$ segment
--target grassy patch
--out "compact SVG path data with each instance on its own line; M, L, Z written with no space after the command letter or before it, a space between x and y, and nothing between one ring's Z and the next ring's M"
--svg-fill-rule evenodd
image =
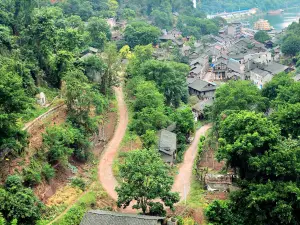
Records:
M205 191L200 183L196 181L194 177L193 177L191 185L189 194L187 198L186 205L187 206L191 208L197 209L200 208L205 208L207 205L207 203L204 197L205 193Z
M53 223L53 225L68 225L70 224L75 225L79 225L82 219L84 214L89 210L95 208L109 209L111 207L107 206L103 206L101 201L107 201L106 198L108 197L106 193L98 182L94 182L91 186L89 191L78 199L78 200L68 211L65 215L58 220Z

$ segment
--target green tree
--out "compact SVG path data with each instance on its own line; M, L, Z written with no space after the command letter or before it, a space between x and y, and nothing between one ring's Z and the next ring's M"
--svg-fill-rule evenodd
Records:
M128 77L132 77L139 76L140 65L148 60L152 59L153 58L152 53L153 55L154 50L151 44L144 46L137 45L134 49L134 53L131 58L127 67L127 75Z
M68 117L74 126L78 128L83 128L85 132L90 134L94 133L97 129L96 120L89 117L90 110L95 98L95 93L92 89L91 85L88 83L87 78L82 72L78 70L74 70L67 73L65 77L66 85L66 101L68 113Z
M255 173L249 164L251 158L263 153L266 151L273 145L277 143L279 136L279 128L261 114L257 114L249 111L240 111L240 112L231 114L224 119L221 123L220 130L220 137L219 141L220 145L218 151L217 156L219 160L226 159L227 165L235 169L238 169L241 179L248 178L250 179Z
M143 147L147 149L148 149L152 148L156 146L158 142L158 138L156 132L157 131L151 130L147 130L146 133L141 136L143 144Z
M267 108L267 103L266 98L262 97L260 91L255 85L248 81L231 81L219 87L216 91L214 104L212 108L212 114L214 120L218 119L221 114L226 110L246 110L265 111Z
M177 132L183 134L187 137L189 137L190 134L194 132L195 128L194 119L191 107L187 106L182 106L175 111L173 119L176 124L176 128Z
M150 107L152 108L156 108L163 107L164 103L164 96L160 93L158 91L155 84L156 83L145 81L141 83L136 87L135 101L134 104L134 109L136 112L140 111L144 108Z
M259 31L255 33L254 38L255 40L261 43L265 43L264 42L271 39L267 32L265 31Z
M287 37L283 42L281 49L283 53L288 55L295 56L300 50L300 37L295 35L294 35Z
M274 101L274 105L278 105L288 103L292 104L299 103L300 101L300 83L298 82L294 82L289 86L279 86L278 90L278 94L276 99Z
M178 107L182 99L187 103L187 91L186 76L189 70L188 66L180 63L172 62L163 62L156 60L149 60L142 64L140 69L139 74L145 77L146 80L153 81L156 83L161 93L163 93L166 99L166 105L172 105Z
M105 46L105 48L103 54L103 60L106 65L105 69L104 70L103 78L100 86L101 92L106 95L109 93L109 89L113 86L118 84L118 73L120 70L120 61L119 56L116 45L111 43L110 43Z
M164 204L164 205L173 209L173 204L179 201L179 197L178 193L172 193L171 190L173 182L173 178L168 173L167 166L163 162L157 150L149 150L146 149L142 150L136 150L129 153L125 159L125 163L120 165L120 175L123 180L119 187L115 188L118 194L118 207L126 208L133 200L134 202L133 208L138 209L142 209L143 213L144 214L151 211L151 204L153 207L153 201L156 199L160 199ZM158 204L163 204L161 203L156 203L155 208Z
M282 87L286 88L293 84L294 82L294 81L288 74L284 73L280 73L276 75L275 75L272 80L265 85L264 86L262 90L262 94L263 96L268 98L271 101L276 99L278 95L279 88L282 86Z
M219 200L215 200L209 205L205 211L205 215L209 222L214 225L225 225L229 224L234 225L239 225L243 224L239 220L238 215L234 214L232 211L230 202L226 201Z
M271 115L272 120L277 124L280 126L282 135L288 137L290 134L293 138L297 138L300 136L300 132L299 128L300 124L300 103L295 103L297 104L293 104L279 105L277 110L273 113Z
M122 13L122 15L121 15L123 19L127 20L131 20L135 18L136 16L136 15L135 11L129 8L125 8Z
M150 43L156 44L161 33L161 32L157 27L147 24L149 23L143 22L133 22L127 26L124 32L124 36L125 40L131 48L135 47L137 45L145 45L152 44Z
M98 48L103 49L106 42L107 41L111 39L111 34L109 26L106 21L106 20L103 19L98 17L92 17L88 20L87 31L89 32L92 42L92 44L93 46Z
M161 28L167 29L172 27L172 23L173 23L172 19L172 15L171 12L166 12L159 10L153 10L151 14L151 16L154 22L154 25Z
M60 126L55 126L47 129L45 134L43 136L43 145L47 152L49 162L53 164L54 163L58 162L65 166L66 166L68 162L68 158L72 155L73 151L73 148L71 147L74 142L74 131L70 126L66 127Z
M22 80L17 74L13 72L7 71L5 67L0 68L0 77L1 75L0 84L0 147L0 159L4 159L2 158L9 153L15 154L19 153L26 145L26 132L22 131L18 125L17 126L17 121L21 114L30 106L32 102L30 98L26 95L22 86Z
M41 217L41 213L43 208L43 205L34 194L34 193L31 189L23 187L21 177L14 175L8 177L5 183L5 187L0 189L0 199L1 203L0 207L0 211L3 215L7 221L19 220L18 221L19 224L34 224Z
M99 85L101 85L105 71L107 66L100 57L96 56L92 55L94 56L87 57L83 62L83 66L85 71L85 75L87 76L90 81L99 83Z

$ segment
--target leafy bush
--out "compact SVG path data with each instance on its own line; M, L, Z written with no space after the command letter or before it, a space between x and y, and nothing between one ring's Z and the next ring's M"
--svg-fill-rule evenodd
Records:
M48 163L47 163L43 166L42 170L42 174L45 179L45 180L49 182L54 176L55 178L55 169Z
M85 182L82 178L76 177L74 178L72 178L71 183L72 186L74 187L78 187L82 190L84 191L86 187L86 183Z
M233 220L234 216L231 211L231 210L227 201L217 200L215 200L209 205L205 212L205 214L207 218L212 224L221 225L233 224Z
M27 187L28 186L32 187L41 183L42 179L41 174L41 170L36 168L28 167L24 169L23 168L23 173L24 183Z
M166 216L166 211L164 209L163 204L162 204L158 202L151 202L153 203L149 203L150 208L149 213L150 215L157 216Z
M5 183L5 189L11 191L9 192L13 192L17 191L22 188L23 185L22 184L23 180L22 179L19 175L10 175L12 176L8 176Z
M76 205L72 207L63 218L64 219L60 220L56 223L53 224L57 225L71 225L69 224L75 225L79 225L86 211L86 208L81 205Z
M25 188L22 184L22 180L20 176L13 175L8 177L5 183L5 189L0 188L0 213L2 213L4 217L7 221L13 221L15 218L21 224L35 224L35 221L39 219L41 215L41 211L43 207L43 205L34 194L32 190L28 188Z
M66 165L68 160L68 158L73 152L73 150L70 145L74 143L74 129L70 126L65 127L63 126L55 126L47 129L45 134L43 136L44 147L48 150L48 159L50 163L53 163L58 161L64 165Z

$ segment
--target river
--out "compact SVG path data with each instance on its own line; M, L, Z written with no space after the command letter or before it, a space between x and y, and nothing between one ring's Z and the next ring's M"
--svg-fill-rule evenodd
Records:
M259 19L264 19L269 21L270 25L274 27L275 30L279 31L289 26L292 22L296 22L299 21L300 17L300 7L296 8L286 9L285 10L282 14L274 15L265 14L263 15L255 15L249 18L242 19L243 22L248 21L251 25L253 28L253 24Z

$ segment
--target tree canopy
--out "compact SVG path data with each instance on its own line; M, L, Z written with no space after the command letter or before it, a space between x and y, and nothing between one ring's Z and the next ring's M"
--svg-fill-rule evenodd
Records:
M254 38L256 41L263 43L268 40L270 40L270 37L266 31L259 31L255 33Z
M143 214L148 213L155 215L165 215L165 212L162 206L162 203L154 201L160 198L164 205L173 209L174 204L179 201L179 194L171 192L173 182L173 178L168 173L167 167L162 160L159 154L156 150L149 150L145 149L143 150L135 150L128 153L124 163L120 165L120 175L123 180L120 185L116 190L118 194L118 206L125 208L133 201L133 208L138 209L142 209Z

